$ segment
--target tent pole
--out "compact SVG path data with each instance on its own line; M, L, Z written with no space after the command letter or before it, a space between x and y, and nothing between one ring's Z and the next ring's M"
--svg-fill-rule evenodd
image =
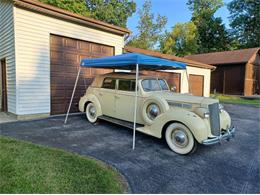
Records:
M134 120L133 135L133 144L132 148L134 151L135 147L135 140L136 126L137 110L137 106L138 100L137 102L138 98L137 100L138 94L138 85L139 69L139 64L136 64L136 74L135 89L135 100L134 115Z
M78 81L81 69L81 67L80 65L78 72L74 86L72 94L70 101L70 102L67 112L66 117L64 123L65 125L67 122L67 121L70 110L74 95Z
M187 71L187 67L186 70L185 70L188 84L188 92L191 93L191 89L189 80L189 76Z

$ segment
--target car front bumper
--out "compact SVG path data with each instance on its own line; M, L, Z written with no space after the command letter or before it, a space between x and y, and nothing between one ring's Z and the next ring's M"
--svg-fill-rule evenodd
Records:
M203 141L202 142L203 145L212 145L217 143L221 143L223 139L224 140L230 141L229 140L234 137L236 129L234 128L236 127L232 127L227 130L226 131L224 134L222 134L219 136L212 138L207 139Z

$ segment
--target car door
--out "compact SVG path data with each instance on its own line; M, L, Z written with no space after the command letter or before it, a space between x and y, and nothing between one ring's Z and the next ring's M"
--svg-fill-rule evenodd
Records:
M114 78L105 78L103 81L102 87L97 90L96 93L101 105L103 115L109 116L112 117L116 117L115 114L115 95L116 87L116 79Z
M128 121L133 122L134 118L135 98L135 80L125 79L119 79L118 81L118 85L115 98L116 108L116 115L118 119L124 120ZM137 119L137 123L142 123L140 119L140 114L139 110L140 106L140 99L141 99L138 95L138 100Z

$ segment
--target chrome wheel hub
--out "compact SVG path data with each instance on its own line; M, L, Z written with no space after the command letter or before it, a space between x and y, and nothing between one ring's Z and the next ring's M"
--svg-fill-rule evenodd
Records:
M172 140L173 144L179 147L184 147L188 145L188 137L184 131L180 129L177 129L173 131L172 136Z
M96 110L94 106L90 106L89 111L90 116L93 118L95 118L96 114Z

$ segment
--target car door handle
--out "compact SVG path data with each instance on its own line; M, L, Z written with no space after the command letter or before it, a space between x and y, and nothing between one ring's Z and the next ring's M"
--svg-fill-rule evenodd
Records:
M117 99L121 98L119 96L115 95L115 98Z
M99 93L100 96L103 96L103 93Z

